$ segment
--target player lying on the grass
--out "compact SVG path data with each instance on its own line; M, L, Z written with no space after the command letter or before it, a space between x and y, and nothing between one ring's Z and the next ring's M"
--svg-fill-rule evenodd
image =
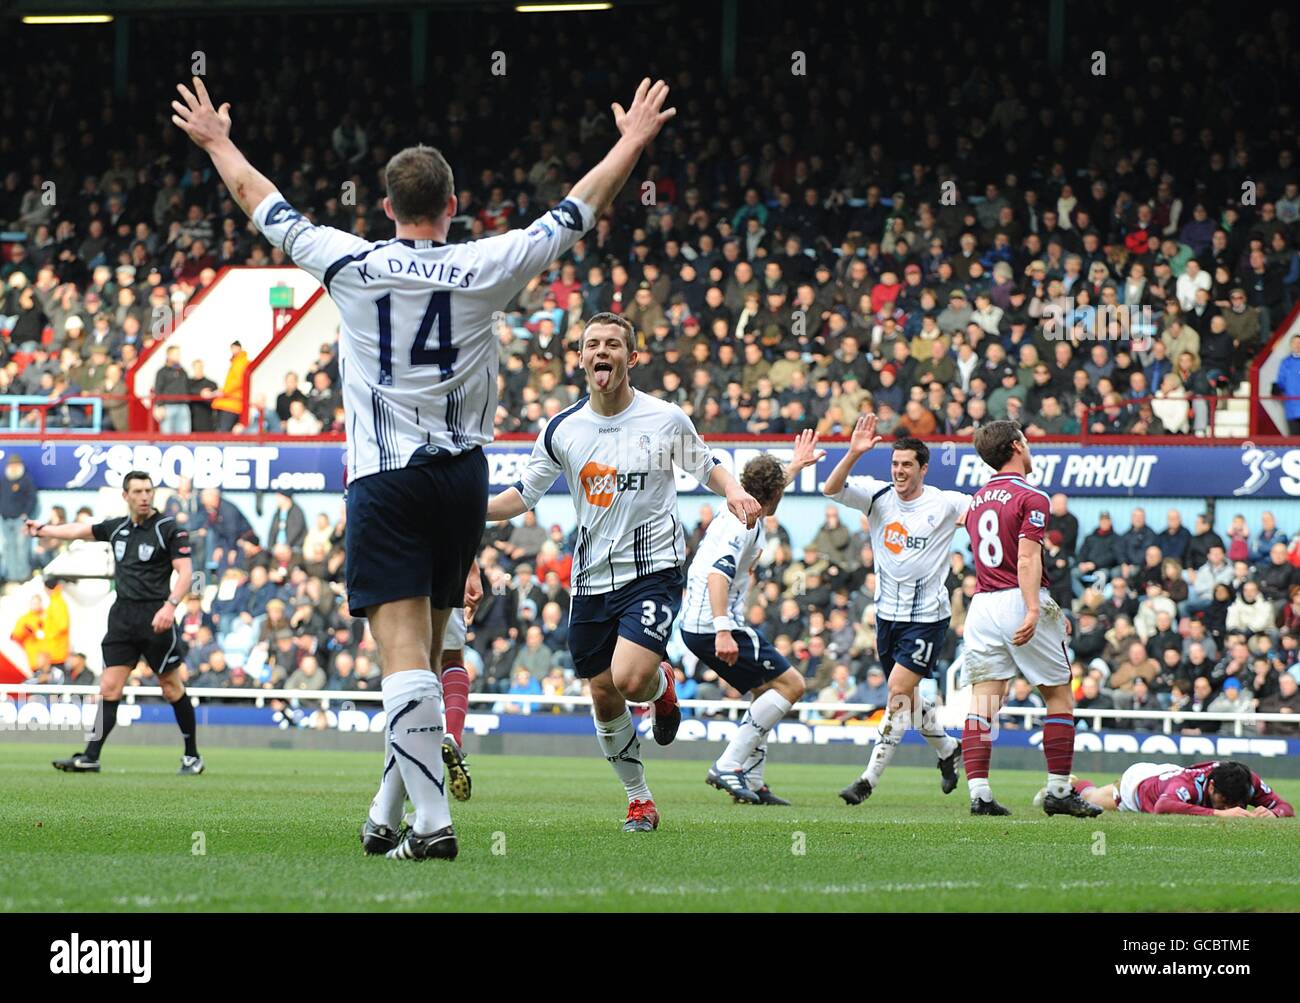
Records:
M1252 818L1295 817L1294 808L1273 791L1259 775L1241 763L1212 761L1185 767L1175 764L1139 763L1130 766L1115 783L1098 786L1086 779L1071 778L1074 790L1088 802L1103 809L1154 814L1211 815L1221 817ZM1047 794L1043 788L1034 800L1037 805Z
M537 441L519 482L490 498L488 520L505 521L532 509L561 474L565 477L578 519L578 542L574 556L568 645L579 677L589 680L598 744L625 788L629 804L624 831L653 831L660 817L646 782L639 742L626 702L654 704L654 740L662 746L671 743L681 722L672 669L661 659L682 599L682 563L686 541L678 517L674 466L682 468L714 493L725 495L728 509L748 528L758 519L759 504L716 460L681 408L634 389L628 375L638 358L635 331L629 320L611 313L598 313L589 320L582 335L580 357L590 394L551 419Z
M487 462L481 447L493 440L491 417L497 408L496 317L541 270L572 248L620 192L645 148L676 112L665 107L668 85L643 79L629 108L612 106L620 137L600 162L574 183L564 200L527 228L464 243L445 243L457 206L452 170L439 151L422 145L401 150L385 166L384 213L395 222L395 239L377 242L312 222L290 204L232 142L229 104L214 107L202 79L193 78L194 91L181 85L171 120L207 153L231 196L271 244L323 284L340 312L340 379L348 418L346 575L349 609L367 618L379 651L389 745L417 814L414 829L387 854L394 859L454 858L459 853L444 781L442 685L433 670L451 610L463 602L464 583L481 539L488 496Z
M706 780L741 803L783 805L790 803L774 795L764 782L768 734L805 692L805 679L769 641L745 622L745 602L754 568L766 542L762 518L750 528L728 510L712 520L690 566L682 618L682 638L689 650L739 692L751 692L752 702L729 745L708 772ZM803 468L815 464L820 455L814 431L806 430L796 438L793 459L785 468L773 456L764 454L745 464L740 483L758 503L763 517L774 515L786 488Z
M479 568L476 559L471 567L465 586L464 606L453 610L442 639L440 676L444 693L445 731L442 741L442 757L446 772L446 782L457 800L468 801L471 794L471 780L462 746L464 723L468 708L469 683L464 664L464 646L467 620L471 620L483 593ZM404 839L415 822L414 814L404 815L407 794L388 733L385 728L385 764L379 787L361 830L361 841L365 852L376 855L389 852Z
M188 532L153 507L155 487L148 473L133 471L124 476L123 497L130 514L93 524L77 522L55 526L28 519L25 533L38 539L93 540L111 543L115 564L115 597L102 646L104 668L100 678L100 697L94 729L83 752L52 764L65 772L99 772L101 749L114 728L121 694L129 674L143 657L157 677L164 696L171 705L185 744L179 774L196 775L205 771L196 743L196 716L179 670L188 649L175 618L175 607L189 593L192 582L192 559Z
M979 428L973 442L982 460L997 473L973 496L966 520L975 560L977 590L970 604L964 632L963 656L972 692L962 743L973 814L1002 816L1012 814L994 799L988 779L993 725L1011 680L1019 673L1038 688L1046 704L1042 743L1048 770L1046 793L1041 805L1046 813L1095 818L1103 809L1081 798L1070 784L1075 734L1070 664L1065 641L1070 629L1065 614L1049 594L1042 553L1049 511L1049 497L1025 480L1032 470L1030 447L1017 422L998 419Z
M890 482L864 477L847 480L858 460L880 442L875 415L866 415L856 422L848 450L822 487L825 496L866 513L876 564L877 583L875 592L878 658L888 675L888 706L867 766L859 778L839 793L848 804L856 805L870 797L909 726L919 715L919 731L937 753L943 794L956 788L961 743L938 726L935 702L916 699L917 685L935 672L935 655L942 647L952 613L946 583L953 540L971 500L961 492L942 490L924 483L929 460L929 448L918 439L903 437L892 443Z

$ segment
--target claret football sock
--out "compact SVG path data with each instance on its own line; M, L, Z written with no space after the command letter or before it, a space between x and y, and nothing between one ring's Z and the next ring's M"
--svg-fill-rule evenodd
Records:
M630 803L635 800L653 800L645 780L644 767L640 758L640 743L629 711L625 708L620 716L611 721L601 721L593 716L597 740L605 757L624 786Z
M962 757L972 798L988 801L993 799L988 781L989 765L991 758L992 743L991 738L991 724L988 718L975 714L968 714L963 732L962 743Z
M443 668L441 673L445 718L447 731L455 740L458 745L463 745L463 730L468 708L468 698L470 686L467 670L462 665L448 665Z
M1057 797L1067 797L1071 790L1069 775L1072 768L1075 734L1075 721L1072 714L1051 714L1045 717L1042 738L1042 745L1048 768L1048 792Z
M408 795L415 806L415 833L427 835L450 825L451 817L446 794L441 744L444 731L440 683L435 673L426 669L395 672L382 680L382 687L390 747Z

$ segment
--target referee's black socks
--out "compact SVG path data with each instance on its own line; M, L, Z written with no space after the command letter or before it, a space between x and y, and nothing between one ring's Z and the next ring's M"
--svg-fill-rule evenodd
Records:
M120 701L100 698L92 738L87 744L84 755L93 760L98 761L102 747L116 724L117 710Z
M196 718L193 705L188 695L183 693L179 699L171 704L177 723L184 740L186 756L195 757L199 755L196 742Z

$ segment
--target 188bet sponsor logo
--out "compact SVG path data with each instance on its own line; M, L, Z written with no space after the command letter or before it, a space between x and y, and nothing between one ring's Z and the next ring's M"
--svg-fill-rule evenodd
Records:
M642 490L646 488L647 476L646 471L635 471L627 473L620 473L617 468L605 465L593 460L584 465L578 476L585 496L591 505L599 507L608 507L612 504L615 494L620 492Z
M892 553L896 555L906 550L923 550L928 543L929 537L922 537L909 534L905 526L899 522L892 522L883 529L883 545Z

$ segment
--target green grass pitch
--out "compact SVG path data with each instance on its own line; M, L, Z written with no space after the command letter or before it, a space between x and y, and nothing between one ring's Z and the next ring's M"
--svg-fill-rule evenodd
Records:
M1292 863L1300 837L1297 822L1169 818L1109 814L1098 820L1047 818L1029 804L1041 774L1004 771L993 777L998 796L1015 814L1010 819L971 818L963 784L945 799L936 770L896 768L868 804L850 809L835 794L856 772L845 766L771 765L767 780L796 805L789 808L739 806L703 783L705 763L652 760L647 769L664 821L653 835L620 832L625 798L605 763L596 758L474 756L475 796L453 808L462 853L456 862L397 862L363 856L357 834L376 780L376 752L205 749L209 773L197 778L175 776L178 757L171 748L110 747L101 775L64 775L49 768L62 746L6 745L0 755L0 911L535 911L874 911L976 910L983 911L1294 910L1300 890ZM1300 801L1300 780L1277 784L1291 802Z

